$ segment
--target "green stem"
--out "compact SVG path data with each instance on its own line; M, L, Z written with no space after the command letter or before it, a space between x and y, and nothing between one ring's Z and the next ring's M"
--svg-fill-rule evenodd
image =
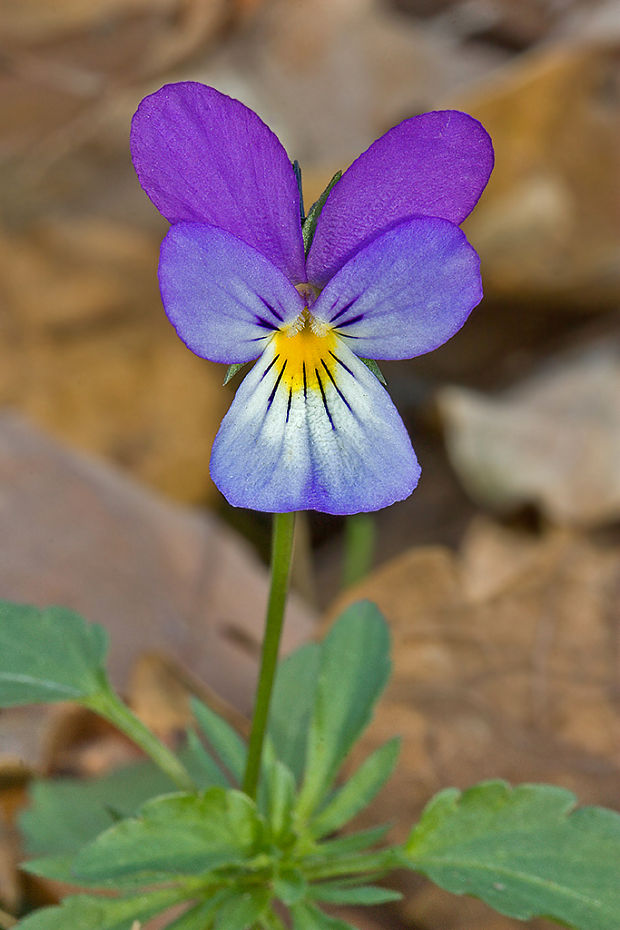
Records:
M150 729L143 724L112 690L106 681L106 687L82 703L106 719L127 736L150 757L157 766L183 791L196 791L197 787L185 767L179 760L176 755L159 740Z
M272 690L275 676L289 580L293 542L295 517L294 513L274 514L272 545L271 584L267 610L259 676L243 786L243 790L252 798L256 797L260 769L263 743L267 724Z
M360 513L347 517L345 524L344 559L342 583L345 588L362 580L369 572L372 566L375 544L375 519L373 515L368 513Z

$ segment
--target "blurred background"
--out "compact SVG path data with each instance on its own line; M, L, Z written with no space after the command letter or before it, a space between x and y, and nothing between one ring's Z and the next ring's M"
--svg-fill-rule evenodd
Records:
M371 596L393 624L396 676L364 748L399 730L405 737L404 759L389 798L379 800L376 819L412 821L433 790L497 775L513 781L547 780L576 790L583 801L617 806L620 793L620 337L620 3L616 0L0 0L0 597L39 603L66 603L109 627L112 637L112 675L144 717L172 740L187 718L187 694L213 689L234 716L248 713L262 618L269 519L229 508L207 477L210 446L235 386L222 387L224 369L194 357L172 332L160 305L156 276L159 243L167 226L137 185L128 152L129 121L140 99L168 81L192 79L213 85L256 109L302 166L307 206L333 176L394 123L427 109L461 108L481 120L494 138L497 169L465 230L481 257L486 298L460 333L431 356L382 366L423 468L420 486L409 500L376 515L375 572L349 592L340 593L344 525L340 519L312 513L300 527L286 648L302 641L352 597ZM12 817L32 772L96 774L128 759L129 747L70 711L25 710L0 715L0 785L7 784L0 835L0 907L13 912L55 890L26 888L14 869L18 845ZM510 930L520 925L410 879L407 902L362 925L427 930Z

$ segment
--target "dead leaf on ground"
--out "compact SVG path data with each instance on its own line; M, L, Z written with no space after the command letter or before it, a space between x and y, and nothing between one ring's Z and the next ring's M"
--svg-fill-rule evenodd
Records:
M454 467L468 492L480 504L505 513L533 503L552 523L590 527L620 518L620 349L607 343L547 364L536 375L497 396L491 397L458 388L444 388L439 395L439 406L444 421L447 448Z
M560 303L568 310L576 306L594 311L617 305L620 294L620 188L617 182L617 167L620 156L620 94L618 48L613 40L544 46L500 72L496 72L475 91L451 99L450 103L478 118L491 134L496 152L496 167L483 197L466 224L467 233L483 258L485 291L489 297L522 300L531 314L533 305Z
M464 787L494 776L513 782L549 782L574 790L582 803L617 807L620 780L619 639L620 546L598 546L579 536L556 532L537 540L481 520L474 523L458 557L443 549L415 549L387 564L336 604L332 617L346 604L365 596L376 602L389 620L393 637L394 675L367 736L354 754L353 764L386 739L400 732L404 750L395 776L372 809L372 822L396 822L393 838L402 840L433 793L449 785ZM495 915L479 902L449 896L411 877L402 881L407 896L401 912L408 925L425 930L516 930L524 925ZM534 921L525 925L541 929L548 925Z
M0 402L16 407L56 435L119 464L153 486L179 500L204 502L217 496L208 473L209 449L230 396L222 387L222 368L194 356L177 338L164 315L156 285L157 238L112 221L95 219L79 222L47 222L28 235L4 239L0 264L6 311L0 327Z
M213 516L192 513L162 500L113 469L70 452L7 413L0 420L0 587L6 599L43 605L55 603L74 608L90 620L104 625L110 633L110 670L112 679L123 691L136 659L147 651L157 651L177 661L193 679L202 680L245 714L251 707L268 587L268 572L245 543ZM289 604L282 648L289 651L311 635L315 615L293 594Z

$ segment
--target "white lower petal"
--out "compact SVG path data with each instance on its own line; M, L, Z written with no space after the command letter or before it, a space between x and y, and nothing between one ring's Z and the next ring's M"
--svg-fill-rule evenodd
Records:
M280 350L287 345L273 340L242 383L214 441L210 470L215 482L232 505L265 511L280 512L309 509L338 514L380 509L408 496L417 484L420 470L403 423L384 388L341 339L331 338L321 356L312 355L304 366L304 378L292 370L295 363Z

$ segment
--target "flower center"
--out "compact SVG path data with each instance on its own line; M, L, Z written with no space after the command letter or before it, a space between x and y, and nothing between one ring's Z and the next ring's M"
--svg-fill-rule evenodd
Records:
M276 356L278 356L278 367L281 371L283 384L294 392L300 390L321 390L324 381L333 377L332 372L336 363L333 353L338 339L330 326L315 319L306 307L294 322L274 335Z

